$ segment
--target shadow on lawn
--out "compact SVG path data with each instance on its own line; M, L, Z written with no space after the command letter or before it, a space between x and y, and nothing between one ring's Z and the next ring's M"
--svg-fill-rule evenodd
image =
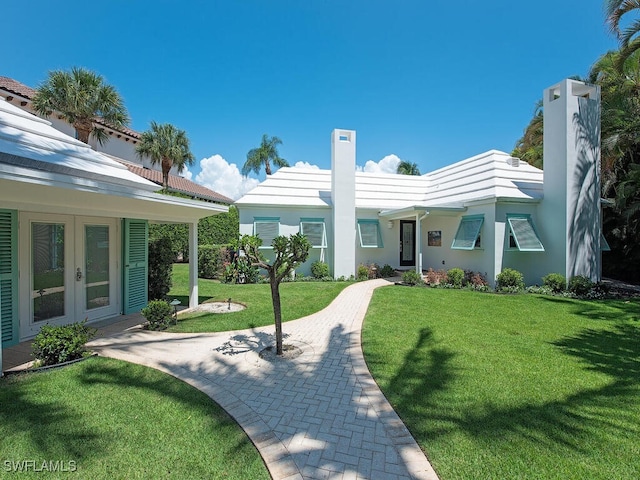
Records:
M612 382L600 388L582 390L560 401L506 408L479 402L467 410L456 404L455 397L444 394L456 374L451 362L456 353L436 345L428 328L421 330L418 341L405 358L402 366L391 382L386 394L413 434L427 451L430 439L451 434L454 430L462 430L474 437L487 442L504 441L516 437L521 437L554 451L560 445L581 453L592 448L592 437L611 438L628 433L627 429L631 424L635 430L640 429L640 419L636 418L637 411L629 408L638 398L640 383L640 325L619 324L609 331L590 329L553 343L566 354L584 360L585 368L611 376Z

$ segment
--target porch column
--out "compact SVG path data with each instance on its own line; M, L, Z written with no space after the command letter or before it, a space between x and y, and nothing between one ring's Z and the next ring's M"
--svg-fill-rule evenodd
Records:
M417 213L415 219L416 217L416 256L415 260L416 264L415 268L417 273L422 277L422 273L421 268L422 268L421 261L421 217L419 213Z
M189 223L189 300L189 307L194 309L198 304L198 221Z

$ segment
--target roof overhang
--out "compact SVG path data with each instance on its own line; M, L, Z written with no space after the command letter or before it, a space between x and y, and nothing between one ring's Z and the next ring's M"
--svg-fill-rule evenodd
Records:
M447 216L456 215L467 210L467 207L463 206L423 206L418 205L414 206L399 209L395 209L380 211L378 214L379 217L389 220L393 220L414 217L417 215L432 215Z
M34 212L81 215L105 217L146 219L151 221L173 223L193 223L202 218L228 211L228 206L191 200L138 189L107 189L85 182L81 184L66 184L50 179L7 175L5 171L0 171L0 204L5 208Z

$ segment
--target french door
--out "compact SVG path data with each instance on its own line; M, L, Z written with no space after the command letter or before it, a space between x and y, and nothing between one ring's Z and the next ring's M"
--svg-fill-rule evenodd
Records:
M77 216L22 213L20 220L20 265L29 267L27 272L21 271L20 285L21 299L21 338L28 338L36 334L43 325L48 323L60 325L86 319L90 321L118 314L120 310L120 300L117 270L118 246L118 224L115 219Z

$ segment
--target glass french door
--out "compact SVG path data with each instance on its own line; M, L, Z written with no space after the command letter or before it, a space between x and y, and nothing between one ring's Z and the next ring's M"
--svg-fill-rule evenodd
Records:
M117 260L118 248L116 219L23 213L21 217L20 242L21 265L30 265L29 271L20 277L21 307L21 338L27 338L36 334L43 325L48 323L60 325L86 319L93 320L117 314L120 310L117 280Z

